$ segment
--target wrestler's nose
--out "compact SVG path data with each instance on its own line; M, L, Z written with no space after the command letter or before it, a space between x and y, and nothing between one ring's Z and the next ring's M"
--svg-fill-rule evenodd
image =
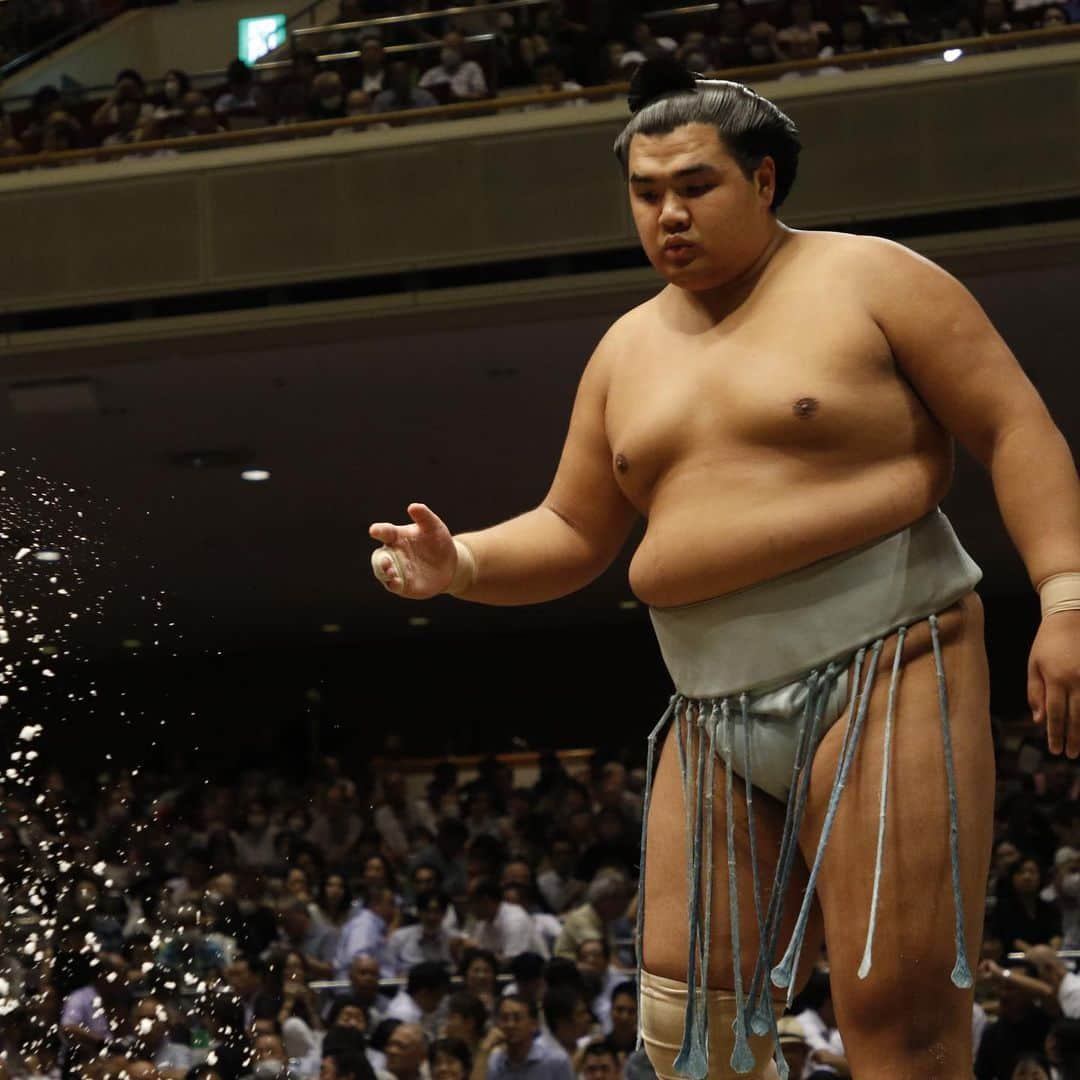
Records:
M688 223L689 217L685 205L676 193L670 192L664 198L659 220L661 225L667 228L675 228L684 227Z

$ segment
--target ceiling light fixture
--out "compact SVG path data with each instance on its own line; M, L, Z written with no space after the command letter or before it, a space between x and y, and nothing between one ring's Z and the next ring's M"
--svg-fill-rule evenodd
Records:
M241 476L243 480L254 482L267 481L270 477L270 471L263 469L249 469L242 472Z
M632 599L624 600L619 602L619 608L622 610L635 610L640 606L639 601Z
M322 631L328 634L339 633L343 627L339 624L333 623L322 624Z
M429 625L431 620L427 617L421 616L412 616L414 617L409 617L408 622L410 626L417 627L425 627Z

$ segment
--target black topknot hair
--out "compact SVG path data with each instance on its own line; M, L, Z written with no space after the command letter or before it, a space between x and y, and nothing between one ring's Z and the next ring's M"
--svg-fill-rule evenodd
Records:
M663 56L646 61L635 72L632 77L628 94L628 102L631 113L635 114L647 105L667 93L691 91L695 91L697 79L703 77L691 72L680 62L672 57Z

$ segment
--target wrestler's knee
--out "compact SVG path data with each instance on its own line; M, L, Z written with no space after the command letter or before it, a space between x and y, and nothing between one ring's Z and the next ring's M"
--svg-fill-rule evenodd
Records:
M688 989L687 984L641 971L641 1025L644 1048L660 1080L681 1080L675 1072L674 1063L682 1047ZM732 1025L735 1015L735 996L732 992L709 989L708 994L708 1077L724 1080L744 1080L748 1077L766 1080L776 1075L770 1063L773 1050L772 1037L749 1036L748 1042L755 1064L751 1073L737 1073L730 1064L735 1041Z

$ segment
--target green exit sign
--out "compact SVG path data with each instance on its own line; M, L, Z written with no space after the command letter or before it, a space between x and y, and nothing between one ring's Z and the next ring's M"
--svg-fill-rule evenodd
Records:
M238 57L246 63L251 64L284 43L286 39L286 17L283 13L238 19Z

